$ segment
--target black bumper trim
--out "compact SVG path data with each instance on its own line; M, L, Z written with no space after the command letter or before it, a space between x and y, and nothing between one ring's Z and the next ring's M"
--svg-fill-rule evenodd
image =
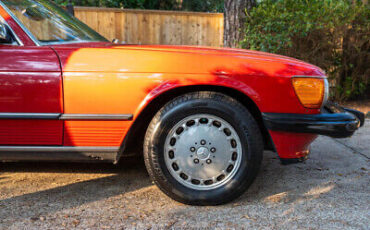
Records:
M349 109L340 107L336 107L338 113L333 113L331 108L329 107L323 109L323 113L311 115L307 114L295 114L273 113L263 113L262 115L267 129L275 131L281 131L299 133L308 133L324 135L337 138L343 138L351 136L358 128L364 124L364 114L356 110Z

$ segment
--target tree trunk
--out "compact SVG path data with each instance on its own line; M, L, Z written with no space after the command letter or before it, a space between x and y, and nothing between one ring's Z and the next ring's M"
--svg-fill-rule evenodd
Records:
M246 9L249 13L252 7L256 6L256 0L225 0L224 6L225 10L224 17L224 47L239 47L240 42L244 39L244 30L246 14Z

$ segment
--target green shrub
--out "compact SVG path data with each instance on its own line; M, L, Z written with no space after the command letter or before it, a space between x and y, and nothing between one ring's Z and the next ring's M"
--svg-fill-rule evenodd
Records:
M258 6L251 10L247 17L245 33L245 38L240 45L244 48L253 49L269 52L277 53L297 58L317 65L324 69L335 87L331 95L338 100L353 99L366 96L369 92L370 75L369 63L370 43L370 10L369 5L364 5L360 2L344 0L262 0Z

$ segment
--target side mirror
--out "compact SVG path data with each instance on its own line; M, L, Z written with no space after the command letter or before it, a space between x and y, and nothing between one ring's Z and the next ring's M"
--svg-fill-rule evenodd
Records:
M8 31L6 25L4 23L0 22L0 42L2 42L2 43L7 41L9 40Z
M11 45L15 44L11 34L9 30L9 29L5 23L0 21L0 44L13 44Z

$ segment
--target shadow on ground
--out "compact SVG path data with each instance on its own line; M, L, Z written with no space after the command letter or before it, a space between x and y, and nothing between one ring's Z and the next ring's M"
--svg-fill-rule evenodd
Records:
M1 219L13 218L15 209L20 211L16 213L17 217L29 218L36 217L45 213L51 213L80 206L102 200L146 187L152 185L146 172L143 161L139 159L128 159L117 165L101 163L61 163L39 162L17 163L1 163L0 168L0 185L17 183L26 185L19 187L25 194L15 196L9 195L5 198L0 200L0 213ZM44 187L50 177L52 177L51 184L52 188L47 188L40 191L32 192L27 192L27 186L35 186L36 191ZM0 194L8 193L6 185L0 189ZM17 186L8 186L9 189L17 189ZM93 175L94 179L88 179L88 174ZM24 178L17 178L16 174L20 174ZM2 176L2 174L10 174L13 176ZM33 212L26 211L31 208Z
M82 228L101 228L106 225L110 228L130 227L147 228L179 227L222 228L257 227L266 226L282 228L288 225L292 227L362 227L369 215L360 210L366 210L364 202L368 197L368 171L369 160L332 140L324 137L313 143L311 156L307 163L281 166L277 154L265 151L263 163L259 176L246 193L235 201L225 205L214 207L195 207L183 205L171 200L153 186L147 174L142 160L128 159L118 165L106 164L54 163L0 163L0 228L17 228L28 225L32 228L60 228L80 226ZM70 215L79 220L77 225L71 224ZM325 225L314 220L318 218L326 218ZM66 218L69 222L66 226L63 221Z

